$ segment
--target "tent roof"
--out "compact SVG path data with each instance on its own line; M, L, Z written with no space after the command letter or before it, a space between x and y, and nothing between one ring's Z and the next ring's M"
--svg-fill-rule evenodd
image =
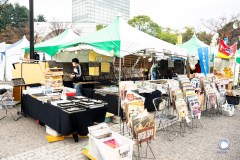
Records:
M78 39L81 36L79 36L70 29L66 29L64 32L57 36L53 38L37 44L33 46L35 51L40 51L45 52L49 55L52 56L56 54L61 48L62 50L62 45L74 40ZM29 52L30 48L28 47L26 48L25 49L25 53Z
M23 42L28 42L29 44L29 42L26 38L25 34L23 37L23 38L13 44L6 47L6 50L8 50L17 46Z
M134 28L124 21L121 17L117 17L115 21L106 27L101 30L91 34L87 35L69 43L66 44L62 47L68 47L75 46L79 44L87 44L95 47L109 52L114 51L114 54L119 57L123 57L123 56L138 52L139 51L145 49L153 49L157 52L166 52L170 50L171 54L186 56L187 54L186 50L174 45L164 41L156 38Z
M29 41L27 40L26 36L23 36L23 38L16 42L11 45L10 45L6 47L6 52L5 50L6 54L11 50L18 49L20 49L29 45Z
M75 47L66 48L64 51L71 52L75 52L81 50L92 50L97 53L101 55L112 57L114 56L113 53L105 51L106 50L102 50L98 48L88 45L84 44L80 44L82 45L79 45Z
M208 45L199 40L195 34L194 34L191 39L184 43L180 45L179 46L185 49L187 49L188 53L190 56L194 56L198 55L198 48L203 47L209 47Z

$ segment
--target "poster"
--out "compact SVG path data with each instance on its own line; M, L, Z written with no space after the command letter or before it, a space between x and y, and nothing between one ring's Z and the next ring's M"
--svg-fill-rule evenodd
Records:
M89 75L94 76L99 76L99 67L89 67Z
M104 62L102 62L101 65L101 72L105 73L109 73L110 71L110 63Z
M90 51L89 54L89 62L96 62L97 61L99 56L96 52L92 51Z

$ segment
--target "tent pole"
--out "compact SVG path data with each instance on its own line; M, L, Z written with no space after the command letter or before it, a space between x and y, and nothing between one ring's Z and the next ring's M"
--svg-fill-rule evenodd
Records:
M211 58L212 58L213 64L213 74L214 76L215 64L215 55L216 54L212 53L213 54ZM211 49L211 46L210 47Z
M233 84L232 89L235 89L235 79L236 65L236 60L235 60L234 61L234 65L233 78ZM235 56L234 58L235 59Z
M211 46L209 47L210 49L210 51L208 55L209 55L208 64L209 62L208 72L210 75L210 67L211 69L210 64L210 55L212 55L211 50Z
M5 51L5 55L4 68L4 81L6 82L7 81L6 72L6 64L7 58L6 57L6 53Z
M119 89L120 92L120 88L121 76L121 67L122 69L121 62L121 56L119 59L119 81L118 79L119 83L118 81ZM119 94L118 108L118 115L120 118L120 113L121 101L120 96Z
M189 55L187 56L186 69L187 77L190 78L190 63L189 62L190 56Z

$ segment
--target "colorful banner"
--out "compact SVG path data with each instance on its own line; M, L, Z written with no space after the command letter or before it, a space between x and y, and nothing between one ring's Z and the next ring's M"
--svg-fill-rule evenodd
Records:
M201 72L206 76L209 71L209 51L208 47L204 47L202 48L198 48L199 61L200 61Z
M221 58L230 59L236 52L237 47L237 43L236 43L231 46L226 45L222 39L219 40L219 45L217 57Z

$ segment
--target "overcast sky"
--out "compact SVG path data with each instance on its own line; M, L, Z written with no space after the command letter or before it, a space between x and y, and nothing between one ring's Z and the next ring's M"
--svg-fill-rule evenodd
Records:
M205 19L216 18L224 15L229 16L233 14L240 13L240 0L131 0L130 13L131 18L137 15L148 15L153 20L163 27L170 27L176 29L182 30L183 26L192 26L196 28L201 29L201 23L200 19ZM48 21L55 19L63 21L71 21L72 7L71 8L72 0L34 0L35 15L41 14L45 15ZM28 0L9 0L10 3L18 2L22 5L28 6Z

